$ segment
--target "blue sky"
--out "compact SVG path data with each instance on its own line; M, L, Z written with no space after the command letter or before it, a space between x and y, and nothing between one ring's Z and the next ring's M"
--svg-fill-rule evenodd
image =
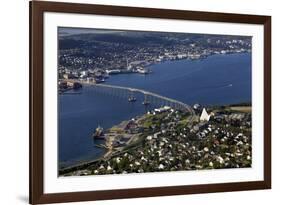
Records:
M93 33L110 33L123 32L121 31L109 30L101 29L85 28L77 28L63 27L59 27L58 30L59 37L60 36L72 35L76 34Z

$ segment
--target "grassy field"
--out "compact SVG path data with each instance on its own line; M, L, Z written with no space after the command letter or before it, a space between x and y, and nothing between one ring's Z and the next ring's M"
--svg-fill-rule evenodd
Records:
M231 109L230 110L242 112L247 112L247 113L252 111L252 107L250 106L233 106L229 108Z

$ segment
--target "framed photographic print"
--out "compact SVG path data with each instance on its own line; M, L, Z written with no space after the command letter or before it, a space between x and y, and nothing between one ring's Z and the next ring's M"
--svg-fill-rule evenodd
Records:
M271 16L265 16L141 8L50 2L30 1L30 204L142 197L247 190L271 188Z

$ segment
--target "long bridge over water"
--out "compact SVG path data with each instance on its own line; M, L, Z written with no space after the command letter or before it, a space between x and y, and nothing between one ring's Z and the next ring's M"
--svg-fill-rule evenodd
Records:
M107 84L98 84L91 82L83 81L71 80L67 80L70 82L78 82L85 85L93 86L93 88L97 91L105 92L127 98L135 95L138 93L143 95L144 102L146 101L147 103L152 104L160 104L163 106L169 106L178 110L182 110L182 111L190 113L189 123L191 124L194 121L195 117L195 113L194 111L189 105L177 100L167 97L148 91L141 89L129 87L120 86ZM95 159L95 160L68 167L61 170L62 173L67 171L83 169L84 168L101 159Z
M78 82L85 85L90 85L94 87L92 88L98 89L103 92L107 92L111 93L115 95L122 96L127 98L134 97L138 94L142 94L143 96L143 104L145 105L152 104L156 105L169 106L175 109L180 110L191 113L193 116L194 114L194 110L187 104L182 102L162 95L152 92L141 89L129 87L120 86L116 85L104 84L97 84L93 82L83 81L74 81L74 80L70 82Z

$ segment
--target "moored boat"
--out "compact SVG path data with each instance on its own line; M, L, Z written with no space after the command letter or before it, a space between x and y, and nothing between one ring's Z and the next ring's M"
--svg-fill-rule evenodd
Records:
M105 139L105 134L104 136L103 128L100 126L98 126L95 131L95 133L91 136L95 139Z
M131 96L131 97L128 98L128 101L131 102L135 102L137 100L136 97Z

